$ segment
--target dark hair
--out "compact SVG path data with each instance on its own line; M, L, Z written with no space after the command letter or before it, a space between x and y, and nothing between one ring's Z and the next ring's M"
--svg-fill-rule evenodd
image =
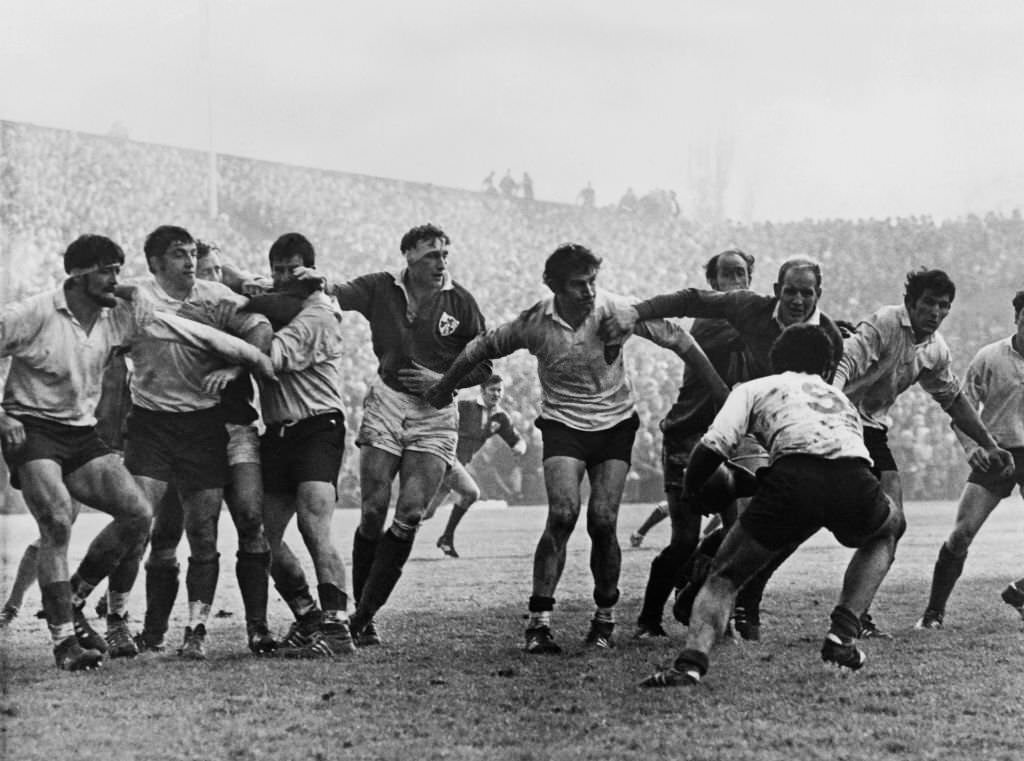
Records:
M956 289L955 284L944 271L936 269L926 269L922 268L908 272L905 284L904 300L907 305L914 305L926 290L931 290L937 295L948 295L951 301L955 299Z
M106 266L112 264L124 264L125 256L121 247L111 239L105 236L93 234L83 234L69 244L63 256L63 264L65 272L70 274L72 270Z
M833 359L833 348L828 336L819 326L806 323L797 323L786 328L773 343L769 355L769 360L773 373L791 371L825 376L831 370Z
M144 244L144 250L147 261L152 271L151 261L155 258L164 254L172 243L193 243L195 238L185 229L179 226L163 225L153 230L146 238Z
M1024 290L1017 292L1013 298L1012 303L1014 310L1014 316L1015 320L1019 315L1022 308L1024 308Z
M731 248L720 252L709 259L705 266L705 272L706 280L713 286L717 281L719 259L723 256L728 255L735 255L739 256L746 262L748 277L752 277L755 261L755 257L737 248Z
M485 389L499 383L503 383L504 381L503 377L496 373L491 375L484 381L480 385L481 389Z
M301 234L296 232L291 232L282 235L272 244L269 250L269 259L270 263L290 258L295 255L301 256L303 266L312 268L315 264L315 249L309 240Z
M220 252L219 246L213 242L208 242L197 238L195 241L197 249L197 259L202 259L208 256L212 253L216 253Z
M780 267L778 274L777 283L781 285L787 272L792 269L810 269L814 275L816 280L816 285L820 290L822 283L822 276L819 263L806 258L794 258L785 261Z
M572 275L600 268L602 260L589 249L583 245L572 243L565 243L558 247L546 260L543 275L544 281L553 291L561 290L566 280Z
M414 249L420 242L427 241L431 241L439 238L448 246L451 242L449 236L439 227L431 223L427 223L412 228L407 232L403 236L400 243L400 249L403 254L407 251Z

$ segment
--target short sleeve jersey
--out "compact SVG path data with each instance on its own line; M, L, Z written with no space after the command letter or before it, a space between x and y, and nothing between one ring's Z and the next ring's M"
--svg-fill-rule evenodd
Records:
M726 458L734 454L744 434L749 432L768 450L771 462L788 455L812 455L826 459L859 458L871 464L871 460L863 441L863 429L856 409L843 393L823 380L820 376L793 372L786 372L749 381L734 388L701 442Z

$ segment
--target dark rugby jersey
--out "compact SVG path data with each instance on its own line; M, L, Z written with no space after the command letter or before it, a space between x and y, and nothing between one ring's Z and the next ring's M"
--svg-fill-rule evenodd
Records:
M775 316L778 298L763 296L747 290L720 292L690 288L651 298L635 306L641 320L663 317L696 317L725 319L737 330L748 348L751 361L749 368L750 379L771 374L769 359L770 348L783 329ZM829 380L843 353L843 339L833 321L817 308L806 323L817 324L825 331L833 347L833 363Z
M748 350L739 332L726 320L697 318L690 329L692 336L705 353L715 370L729 387L750 378ZM707 386L696 374L686 368L677 398L661 423L661 431L683 435L704 433L713 421L716 409Z
M459 432L456 456L460 463L467 464L491 436L497 434L511 447L515 447L521 439L515 430L507 413L498 407L485 418L486 408L478 401L462 401L458 402L459 418Z
M334 287L334 293L342 309L360 312L370 323L373 350L379 361L379 376L391 389L409 394L397 376L399 370L412 367L415 362L435 372L444 373L465 346L485 329L485 321L472 295L463 287L448 277L443 288L421 304L415 317L408 314L408 300L402 279L403 272L378 272L359 277ZM478 385L492 373L490 361L481 363L461 381L460 388Z

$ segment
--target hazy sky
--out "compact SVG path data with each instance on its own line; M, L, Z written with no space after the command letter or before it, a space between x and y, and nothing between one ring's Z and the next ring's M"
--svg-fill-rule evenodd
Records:
M860 2L635 0L608 2L445 0L354 2L335 0L0 0L0 118L105 133L117 122L135 139L222 151L252 157L476 189L487 172L531 172L539 198L569 201L591 180L601 203L614 202L631 185L639 194L656 187L675 188L688 208L697 167L721 146L728 173L728 211L739 218L874 217L927 213L940 217L1019 206L1024 193L1024 9L1020 0Z

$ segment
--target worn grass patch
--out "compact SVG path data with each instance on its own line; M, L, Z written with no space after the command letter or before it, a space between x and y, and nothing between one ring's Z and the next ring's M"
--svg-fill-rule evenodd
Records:
M1024 638L1020 623L997 595L1008 580L1024 573L1019 499L1001 505L976 542L941 632L917 632L911 627L923 608L934 557L953 519L949 502L909 506L910 528L874 609L877 621L897 635L892 641L868 641L868 665L845 679L822 666L817 652L849 553L826 536L817 536L781 570L766 592L762 643L725 645L714 652L711 672L698 689L639 690L635 683L678 651L685 629L670 621L670 640L637 642L629 639L650 561L668 529L655 529L642 550L625 549L617 650L598 654L581 644L592 611L586 534L581 525L573 538L554 620L555 633L566 652L559 656L526 656L519 650L534 546L545 517L542 508L485 509L468 515L457 539L462 560L445 559L432 545L446 515L426 525L397 591L378 621L386 644L335 662L291 662L250 657L245 650L239 601L233 577L233 529L223 521L222 576L216 607L226 615L211 620L208 663L178 662L173 655L109 662L95 674L69 675L53 669L44 623L33 618L39 594L31 591L22 615L2 636L1 758L20 759L406 759L731 759L1024 759ZM4 587L33 531L29 518L0 518ZM104 519L86 514L76 530L75 559ZM341 510L335 528L339 546L349 548L356 515ZM619 529L623 538L641 521L649 506L624 506ZM284 630L289 616L276 598L271 608L274 628ZM178 603L170 636L180 638L186 607ZM140 619L144 606L140 585L130 609Z

